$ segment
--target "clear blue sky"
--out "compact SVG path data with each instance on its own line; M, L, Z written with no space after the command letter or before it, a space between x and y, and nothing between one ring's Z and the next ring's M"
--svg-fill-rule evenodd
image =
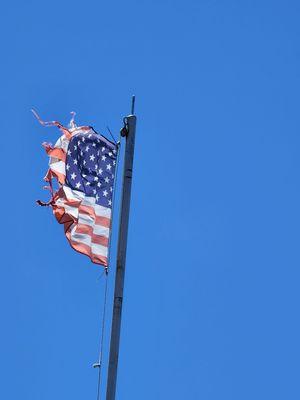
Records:
M0 83L2 186L0 312L1 381L0 398L7 400L95 400L97 373L91 366L97 357L104 280L98 280L101 269L70 249L59 226L48 209L38 208L34 200L48 196L42 189L48 159L40 145L44 140L53 141L57 138L56 128L42 128L28 111L34 105L44 118L68 123L70 111L76 110L78 123L91 125L103 133L107 124L117 133L123 117L129 112L131 94L136 93L138 122L119 374L118 399L125 400L254 400L300 399L299 375L300 183L300 48L299 1L250 0L124 1L44 2L34 1L7 2L1 6L1 46ZM113 278L111 274L109 288L111 298Z

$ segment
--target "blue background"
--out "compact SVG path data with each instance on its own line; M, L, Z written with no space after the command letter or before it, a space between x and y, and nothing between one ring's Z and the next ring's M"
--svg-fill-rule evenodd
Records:
M1 60L0 73L1 145L1 232L0 329L1 373L0 398L10 400L96 399L97 372L91 366L97 359L104 281L100 276L102 270L71 249L49 209L37 208L36 198L48 198L42 189L48 159L40 144L45 140L54 142L58 136L57 129L41 127L29 111L33 105L45 120L55 119L67 124L70 111L76 110L78 124L90 124L105 134L107 124L116 135L122 124L122 117L130 112L130 95L136 93L138 122L119 374L118 399L227 400L300 399L299 355L300 167L299 155L300 141L299 98L300 88L299 27L300 5L299 1L243 0L132 1L38 2L6 1L1 7ZM112 298L113 270L109 278L109 297ZM115 259L116 228L113 237L113 263ZM117 227L118 204L115 221Z

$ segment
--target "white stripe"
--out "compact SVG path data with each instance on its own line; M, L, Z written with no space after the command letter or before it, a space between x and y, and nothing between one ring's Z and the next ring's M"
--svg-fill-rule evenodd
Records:
M71 232L71 239L77 242L82 243L90 247L91 247L91 236L86 234L78 233L76 231L76 226L74 230L74 227Z
M57 141L54 147L57 148L59 148L63 149L66 153L68 148L69 143L69 139L66 138L65 135L62 135Z
M95 219L91 216L87 214L81 213L79 211L79 216L78 223L87 225L93 227L95 224Z
M69 187L65 185L63 185L63 189L66 196L68 200L72 200L81 201L83 200L85 196L84 193L79 191L73 190Z
M81 128L83 127L77 127L73 128L69 130L72 134L72 138L73 137L81 133L85 135L89 134L90 133L94 133L92 129L87 130L83 129Z
M65 212L71 216L72 216L76 219L78 219L78 209L77 207L73 207L69 206L58 200L54 203L58 206L64 208Z
M107 257L108 255L108 247L103 246L98 244L92 243L92 252L93 254L102 256Z
M110 234L110 229L106 227L104 227L100 225L95 225L93 230L94 234L107 237L108 239Z
M111 217L111 209L107 207L106 207L96 204L95 207L95 212L97 216L102 216L110 219Z
M52 171L57 172L64 175L66 174L66 171L65 162L61 161L56 162L50 161L49 165L51 170L54 170Z
M73 241L84 244L91 248L91 253L93 254L107 257L108 253L108 247L97 244L91 242L91 236L90 236L86 234L76 233L76 227L74 227L71 231L71 241Z
M84 198L82 204L86 206L89 206L95 208L96 203L94 202L96 201L95 197L88 196L84 196L86 197Z

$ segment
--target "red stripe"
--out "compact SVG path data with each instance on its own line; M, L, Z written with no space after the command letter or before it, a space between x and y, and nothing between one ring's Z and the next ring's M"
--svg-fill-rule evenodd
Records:
M76 232L82 234L86 234L90 236L93 243L101 245L107 247L109 242L108 238L102 235L97 235L93 233L93 227L83 224L78 224L76 228Z
M96 216L95 224L98 225L105 226L103 227L110 228L111 220L109 218L100 216Z
M110 228L110 224L111 222L110 218L105 217L103 216L99 216L95 214L95 211L93 207L84 205L81 205L79 211L81 213L86 214L95 218L95 223L96 225L100 225L105 227Z
M64 150L60 148L49 148L51 149L46 149L48 155L52 157L54 157L64 162L66 162L66 154Z
M86 214L90 216L95 217L95 211L93 207L84 205L81 205L80 208L80 212L84 214Z

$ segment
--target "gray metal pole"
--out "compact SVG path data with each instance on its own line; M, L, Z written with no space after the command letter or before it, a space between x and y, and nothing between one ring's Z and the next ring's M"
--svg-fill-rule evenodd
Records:
M122 135L126 137L126 142L124 166L123 181L122 197L120 221L117 256L117 264L115 280L115 285L113 309L112 327L111 334L108 373L106 400L115 400L119 351L122 309L125 272L126 256L127 240L129 217L131 189L133 163L136 125L136 115L130 115L125 119L126 123L126 127L122 131ZM134 111L134 98L133 96L132 109L132 114Z

